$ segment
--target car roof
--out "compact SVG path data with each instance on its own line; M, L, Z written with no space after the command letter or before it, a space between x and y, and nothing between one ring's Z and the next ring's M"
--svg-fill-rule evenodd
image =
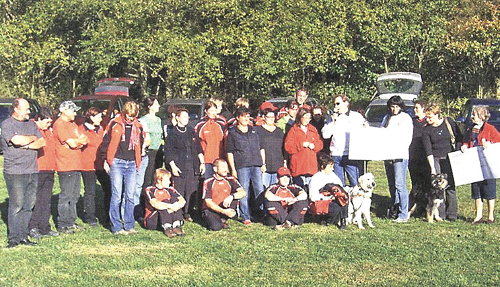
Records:
M126 98L128 99L129 97L121 95L98 95L93 94L89 95L86 95L74 97L72 100L100 100L98 99L105 100L109 100L117 98Z
M482 99L475 98L467 100L467 103L473 105L500 105L500 100L498 99Z
M387 103L388 99L375 99L371 102L370 102L369 106L378 105L384 105L384 107ZM407 105L414 105L414 102L410 100L403 100L406 106Z
M173 98L175 99L169 99L166 101L164 105L179 104L188 104L197 105L201 105L205 103L206 99L177 99Z
M12 104L15 99L16 98L0 98L0 103L5 103Z

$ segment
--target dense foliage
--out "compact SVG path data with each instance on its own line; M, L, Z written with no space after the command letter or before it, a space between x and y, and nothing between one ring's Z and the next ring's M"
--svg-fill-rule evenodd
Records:
M325 99L332 92L346 92L356 100L369 98L373 93L373 83L377 74L388 71L410 71L422 73L424 80L424 96L450 100L460 97L497 96L500 88L499 69L499 35L498 6L495 1L477 0L321 0L314 1L258 0L130 0L122 1L100 0L0 0L0 93L4 96L31 96L45 103L91 92L95 80L109 76L130 76L138 78L143 95L152 94L162 98L216 95L231 100L241 96L256 98L287 95L297 87L305 87L317 98Z

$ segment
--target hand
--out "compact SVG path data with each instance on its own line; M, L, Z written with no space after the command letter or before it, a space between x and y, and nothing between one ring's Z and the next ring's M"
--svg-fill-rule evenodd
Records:
M173 210L174 209L168 208L166 209L169 214L176 212Z
M238 174L236 170L233 170L232 172L232 176L236 178L237 179L238 178Z
M228 208L223 210L223 214L227 216L228 217L232 218L232 217L236 216L236 211L234 209Z
M482 145L484 149L488 148L491 143L492 142L487 141L486 139L482 139Z
M311 143L306 141L303 143L303 147L308 148Z
M89 141L88 137L86 135L82 134L80 134L78 138L79 143L83 145L86 145Z
M107 171L105 172L109 174L110 170L110 167L108 163L106 162L108 161L104 161L104 170Z
M203 163L201 164L200 165L199 170L201 175L205 175L204 174L206 170L205 164Z
M313 143L310 143L308 147L312 150L316 147L315 146Z
M295 198L286 198L285 202L286 201L288 205L291 205L295 203L296 201L297 203L297 199Z
M171 165L172 173L173 175L177 177L179 177L182 172L175 164L172 167Z
M234 199L234 197L235 196L231 195L227 197L226 197L222 203L222 205L224 208L228 208L231 204Z
M266 165L264 163L261 167L261 172L264 173L267 171Z
M466 150L467 148L467 146L466 145L462 145L460 149L463 154Z

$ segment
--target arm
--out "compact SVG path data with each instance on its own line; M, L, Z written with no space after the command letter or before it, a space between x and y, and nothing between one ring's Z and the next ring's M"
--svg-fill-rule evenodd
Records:
M287 152L291 155L295 154L303 150L304 148L303 143L296 139L296 137L293 127L288 133L285 139L285 144L284 144L286 152Z
M332 121L327 124L325 124L321 131L322 135L322 136L324 139L328 139L332 137L333 136L334 126L334 122Z
M268 188L265 193L264 195L266 199L266 200L275 202L276 201L280 201L284 200L284 199L278 196L272 192L270 188Z
M263 165L261 166L261 170L263 173L266 172L267 168L266 170L266 156L265 151L266 150L262 149L261 148L260 153L262 160Z
M65 141L63 142L65 143L72 149L79 149L81 148L88 143L88 138L87 136L83 134L78 134L80 135L76 138L69 138Z
M307 200L307 193L302 189L299 193L297 197L296 196L297 201L302 200Z
M231 153L227 153L227 157L229 166L231 170L232 174L236 179L237 177L237 171L235 165L234 159L234 155Z
M428 155L427 158L429 165L431 169L431 174L436 174L436 170L434 161L434 157L431 153L431 155Z
M46 146L46 140L42 137L41 137L24 147L26 148L29 149L39 149L45 146Z
M38 139L38 137L34 135L14 135L10 140L11 143L16 146L26 146L30 144Z
M224 209L213 202L212 199L205 199L205 203L209 209L210 209L218 213L224 214L225 215L229 217L233 217L236 215L236 211L233 209L228 208Z

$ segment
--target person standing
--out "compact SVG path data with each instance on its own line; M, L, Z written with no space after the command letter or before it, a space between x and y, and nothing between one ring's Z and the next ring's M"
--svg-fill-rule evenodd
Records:
M46 142L46 145L39 149L37 161L38 167L38 183L36 195L36 200L29 225L29 236L36 239L46 236L59 236L57 232L52 230L49 222L51 213L51 197L53 192L54 180L54 175L56 168L56 163L55 146L56 144L51 126L52 126L53 118L54 117L52 109L46 107L42 107L39 113L35 116L34 120L39 130Z
M146 154L148 158L146 164L147 164L144 176L143 189L153 184L153 178L156 167L155 165L156 161L156 157L160 146L162 142L162 127L161 118L155 115L159 112L160 106L158 100L154 97L147 97L144 101L144 107L146 108L147 114L138 119L143 126L145 132L149 134L150 142L149 146L147 147Z
M104 136L101 152L105 158L104 168L110 175L112 190L109 215L111 226L111 232L116 235L126 235L138 233L134 227L134 194L136 190L136 171L140 166L142 149L145 135L142 126L137 118L139 111L139 107L137 103L133 101L129 101L124 104L123 109L120 115L110 122ZM121 218L121 206L124 206L123 218Z
M81 149L87 145L89 138L80 132L75 121L76 112L81 108L71 101L65 101L59 105L60 117L54 122L54 134L56 141L56 163L59 180L60 192L58 202L58 215L57 224L59 233L72 233L83 228L75 224L77 217L77 204L80 194L81 162L82 156Z
M237 122L236 126L229 130L227 138L227 154L228 162L234 177L239 180L244 190L248 191L250 186L250 182L252 183L254 204L263 212L262 199L260 196L263 191L262 174L261 168L264 162L262 156L264 152L261 145L259 136L254 127L250 125L250 111L246 108L241 108L236 111L235 116ZM252 224L250 210L250 193L248 192L247 196L241 199L239 208L241 216L245 225ZM263 214L259 214L261 217ZM254 216L256 219L258 216Z
M12 248L20 245L36 245L36 243L29 240L28 236L29 232L28 227L32 213L32 210L35 203L38 180L37 167L37 150L47 143L33 121L29 121L30 107L27 100L20 98L16 98L12 105L12 115L1 123L1 142L4 155L4 169L3 173L9 197L8 216L8 243L7 248Z
M203 174L205 171L205 164L199 164L204 162L202 150L199 142L192 127L188 126L189 120L189 113L187 109L179 108L176 112L176 120L177 124L171 131L165 142L164 148L165 160L165 165L169 167L173 175L173 182L176 189L186 202L182 210L185 221L193 221L190 212L196 209L196 197L195 193L198 186L198 174Z
M404 102L400 96L392 96L387 102L388 113L382 120L381 126L391 131L393 136L390 140L397 141L401 156L395 159L384 161L391 198L393 206L397 206L396 214L397 218L393 222L400 223L404 223L408 221L409 217L408 209L409 197L407 186L407 175L409 152L409 146L412 140L413 132L413 123L411 118L405 111L405 106Z
M276 126L281 129L284 133L286 135L295 122L295 121L299 107L298 102L294 100L291 100L287 101L286 106L281 110L280 111L278 115L278 119L276 123Z

